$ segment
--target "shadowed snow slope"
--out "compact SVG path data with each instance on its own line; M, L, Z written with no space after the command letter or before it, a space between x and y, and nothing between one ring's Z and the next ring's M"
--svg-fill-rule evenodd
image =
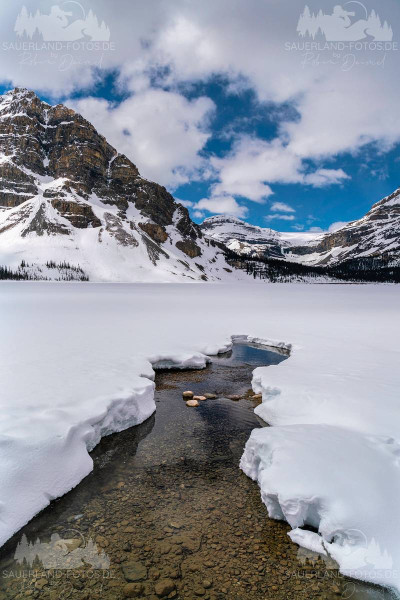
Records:
M244 335L293 344L290 358L279 365L256 369L252 388L263 393L263 402L256 412L274 427L254 431L247 444L241 463L246 473L259 482L263 499L272 518L286 518L294 529L290 536L302 545L327 551L340 563L342 570L358 577L400 587L400 509L398 499L400 495L399 340L400 328L398 313L400 289L395 286L337 286L218 284L165 285L151 284L124 285L5 282L0 285L2 352L0 363L1 405L0 541L4 542L40 509L78 483L93 467L88 452L102 436L142 421L154 411L152 365L162 360L185 366L205 366L206 357L228 347L232 335ZM301 529L305 523L319 528L319 534Z

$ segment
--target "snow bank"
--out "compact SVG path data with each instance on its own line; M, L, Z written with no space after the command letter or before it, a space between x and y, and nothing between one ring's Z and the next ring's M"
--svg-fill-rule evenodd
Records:
M391 519L398 519L399 511L400 484L398 458L400 454L400 445L391 438L366 436L354 431L328 425L291 425L253 431L241 460L241 467L247 475L259 483L263 500L271 518L285 519L294 530L289 534L293 541L306 548L331 557L339 563L341 572L352 577L385 585L395 585L398 574L396 570L400 562L400 549L398 545L398 527ZM301 529L306 524L318 529L319 533Z
M322 285L180 284L73 284L6 282L0 284L1 353L0 362L1 407L0 440L0 539L2 543L54 497L64 494L89 472L92 466L88 452L102 436L145 420L154 410L152 365L205 367L207 356L229 347L233 336L266 341L291 352L290 358L279 365L255 369L253 388L264 395L257 413L274 426L253 432L240 463L247 474L260 483L263 500L272 518L286 518L293 528L291 538L298 543L327 552L337 560L345 573L400 588L400 510L398 501L400 480L399 355L399 288L395 286ZM301 529L306 524L312 524L320 534Z

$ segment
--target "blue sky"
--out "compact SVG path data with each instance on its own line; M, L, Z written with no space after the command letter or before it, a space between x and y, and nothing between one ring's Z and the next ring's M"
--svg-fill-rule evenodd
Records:
M379 153L379 148L373 144L365 147L354 156L350 152L331 157L325 164L331 168L342 168L351 177L340 185L318 188L297 184L276 184L272 186L274 194L268 198L264 204L246 203L244 198L238 199L249 207L249 211L245 219L253 224L289 231L301 227L307 230L316 226L326 230L332 223L353 220L362 217L376 201L389 194L400 185L399 162L400 158L399 145L395 145L390 152ZM255 95L250 90L239 94L226 94L226 82L218 81L204 86L201 91L215 102L217 109L215 116L212 120L212 135L203 152L223 156L232 148L233 136L227 139L226 132L231 130L236 133L241 132L270 140L276 136L278 123L283 113L289 118L296 119L296 111L288 105L280 105L257 102ZM197 203L198 199L207 196L209 184L204 182L195 182L178 187L174 192L177 197ZM292 223L282 220L266 221L265 217L272 212L268 209L275 202L283 202L296 209L296 218ZM201 222L202 218L193 217L196 221Z
M303 51L285 51L285 45L304 41L295 30L305 2L294 0L286 8L273 1L256 0L251 8L239 0L221 0L217 5L209 0L199 3L192 0L168 4L155 0L151 8L142 0L118 0L114 11L104 0L83 3L69 3L69 23L90 8L108 26L115 48L98 56L87 47L72 56L74 65L62 70L59 55L50 64L45 50L38 53L40 60L32 64L21 64L20 55L9 47L0 54L0 77L2 92L15 85L33 88L41 98L53 103L63 101L86 116L107 139L138 166L143 176L165 185L176 198L184 202L197 222L213 214L230 213L258 225L288 231L316 229L328 230L333 224L360 218L377 201L400 186L398 174L400 133L398 114L398 52L395 44L400 8L393 0L384 0L379 6L380 16L391 24L395 36L386 52L371 49L353 53L361 65L344 68L343 57L334 65L330 49L318 54L317 64L302 66ZM2 39L15 41L14 25L20 6L16 3L2 16ZM25 4L32 13L39 7L47 15L56 2L28 0ZM375 7L352 2L355 23ZM323 9L330 16L335 2L309 2L312 11Z

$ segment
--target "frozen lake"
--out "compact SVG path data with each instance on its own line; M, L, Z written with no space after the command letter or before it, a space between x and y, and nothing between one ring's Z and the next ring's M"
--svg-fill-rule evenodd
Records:
M399 336L399 294L397 286L217 285L124 285L3 283L0 292L2 342L0 368L2 421L0 434L2 443L0 498L2 502L1 538L3 543L53 499L66 493L91 472L94 463L88 452L106 435L148 420L160 403L154 402L153 364L171 364L182 367L204 367L208 356L228 348L234 335L252 341L260 340L292 349L290 359L266 367L249 364L253 389L264 397L255 412L273 427L259 429L249 425L246 435L254 428L241 461L244 471L258 482L270 516L289 521L292 538L306 548L325 549L339 562L343 573L397 586L398 544L398 502L400 483L398 461L399 421L398 417L399 353L395 341ZM236 466L236 474L257 492L257 487L241 475ZM170 493L166 486L159 489L159 497ZM250 517L248 538L253 525Z

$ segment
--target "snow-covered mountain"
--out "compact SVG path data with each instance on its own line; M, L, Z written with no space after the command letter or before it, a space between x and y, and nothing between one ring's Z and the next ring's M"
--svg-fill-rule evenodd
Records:
M83 116L62 105L51 106L26 89L15 89L0 98L0 278L5 275L46 279L88 279L92 281L169 281L247 279L243 271L233 268L226 262L223 245L243 256L277 258L312 265L335 265L349 260L370 257L389 257L392 265L400 263L400 189L379 202L361 219L350 223L334 233L284 233L251 225L233 217L217 216L206 219L200 227L191 220L187 209L175 201L165 188L141 177L135 165L110 145Z
M279 258L310 265L321 266L331 266L352 260L389 257L392 265L400 264L400 189L376 203L363 218L349 223L333 233L284 233L251 225L239 219L221 216L205 219L201 227L205 234L227 245L230 249L243 256Z
M229 249L241 255L245 256L258 257L285 258L285 254L290 248L308 243L321 237L320 233L286 232L279 232L269 228L264 228L247 223L240 219L233 217L219 215L211 217L205 219L201 225L201 228L205 235L225 244Z
M363 259L369 257L391 256L395 262L400 265L400 187L390 195L377 202L365 216L360 219L349 223L334 233L328 233L307 244L297 246L290 249L290 258L298 262L317 265L331 265L354 259Z
M165 188L141 177L136 166L114 148L80 115L63 105L52 106L42 101L32 92L25 89L15 89L0 97L0 268L25 276L42 279L89 279L93 281L159 281L220 280L246 277L242 271L232 272L218 243L204 237L199 226L191 221L187 209L175 201Z

